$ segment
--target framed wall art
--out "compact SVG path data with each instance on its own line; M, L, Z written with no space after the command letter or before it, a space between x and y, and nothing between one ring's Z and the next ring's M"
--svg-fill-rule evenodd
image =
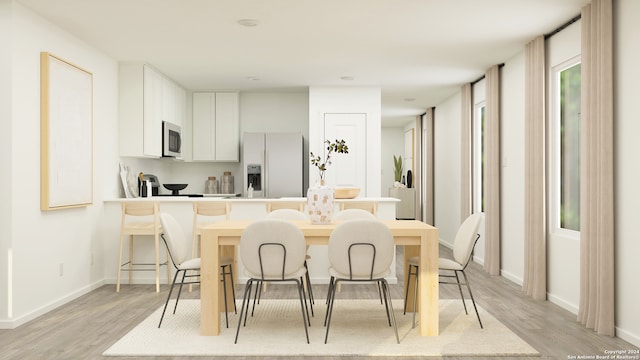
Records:
M44 211L92 205L93 185L93 74L69 62L47 52L41 52L41 208Z

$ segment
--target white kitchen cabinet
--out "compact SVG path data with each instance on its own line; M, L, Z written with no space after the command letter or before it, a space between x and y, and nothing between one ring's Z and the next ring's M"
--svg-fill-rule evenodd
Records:
M194 161L221 161L238 162L240 141L239 130L239 94L235 92L193 92L193 127L192 140Z
M186 91L181 87L147 64L119 64L119 147L121 156L136 157L149 157L158 158L162 156L162 121L166 119L171 122L182 126L186 115Z
M170 79L163 77L162 80L162 120L175 124L181 127L184 127L186 112L186 90L174 82Z

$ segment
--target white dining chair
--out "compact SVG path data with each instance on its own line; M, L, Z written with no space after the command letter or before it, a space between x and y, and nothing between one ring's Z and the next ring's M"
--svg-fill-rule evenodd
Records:
M188 284L199 284L201 261L200 257L189 257L190 249L190 245L183 229L174 217L166 213L160 213L159 216L164 232L161 236L165 243L172 263L176 271L167 297L159 323L158 328L160 328L169 302L174 288L178 280L180 273L182 276L179 282L179 287L173 312L175 315L183 285ZM228 317L228 308L226 292L226 278L228 275L233 286L233 259L224 257L220 257L220 264L224 294L226 324L227 328L229 324ZM235 300L234 302L234 312L235 310Z
M458 230L454 240L453 259L443 258L439 258L438 262L439 274L439 278L451 279L455 279L455 283L449 280L438 282L441 284L453 284L458 286L462 302L467 316L468 313L462 290L462 285L466 285L470 297L473 305L481 328L483 327L477 308L465 270L470 261L475 246L480 236L478 231L483 215L482 213L475 213L466 218ZM418 286L419 257L415 256L407 259L409 267L405 297L404 314L406 314L407 301L410 281L412 274L415 278L415 290ZM416 325L415 320L417 297L417 291L414 290L413 323L413 328ZM465 282L461 282L458 273L463 276ZM443 275L441 271L448 271L449 273Z
M333 221L345 221L357 219L366 219L375 220L378 218L369 209L361 208L353 204L362 204L367 207L371 203L347 203L357 207L353 207L344 209L337 213L333 217ZM381 305L383 302L383 298L381 288L378 282L378 289ZM339 284L337 290L340 293L342 284Z
M286 208L284 207L276 209L268 206L268 211L266 218L270 219L293 220L310 221L310 218L303 211L303 206L299 205L303 203L288 203L296 208ZM313 306L315 303L311 283L308 267L308 262L311 258L308 252L309 246L306 247L307 252L305 258L304 265L307 270L304 280L305 280L305 285L311 310L311 315L314 316ZM274 202L274 204L282 205L282 203ZM256 291L260 288L259 287L256 287ZM258 302L260 297L258 293Z
M393 261L394 245L394 239L388 227L378 220L357 219L338 224L330 236L328 246L330 283L327 297L329 301L325 319L326 332L325 337L325 345L327 342L336 294L336 286L342 282L377 282L382 290L389 326L393 326L398 345L400 342L388 284L385 277L391 274L391 266Z
M248 225L243 231L240 239L239 252L248 279L246 284L234 343L237 343L241 325L246 327L246 320L248 316L249 300L252 286L261 282L293 282L297 285L307 343L309 343L309 337L307 325L309 317L303 285L303 278L306 272L304 265L306 250L306 241L302 232L296 225L289 221L278 219L265 219L256 221Z

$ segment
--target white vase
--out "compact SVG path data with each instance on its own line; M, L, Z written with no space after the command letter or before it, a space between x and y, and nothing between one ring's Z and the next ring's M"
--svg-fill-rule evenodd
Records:
M331 222L334 208L334 189L330 187L325 186L323 181L320 183L308 188L307 195L307 210L312 224L327 224Z

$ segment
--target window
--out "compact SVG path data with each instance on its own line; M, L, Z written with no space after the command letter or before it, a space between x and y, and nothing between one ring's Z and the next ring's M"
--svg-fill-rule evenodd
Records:
M555 184L555 195L553 199L555 222L557 228L574 231L580 231L580 118L581 96L581 65L578 60L573 60L554 71L556 93L555 97L556 109L553 121L555 125L553 129L554 146L552 154L555 160L555 168L552 172L553 180Z
M473 189L473 212L484 212L484 183L485 145L484 137L485 131L485 102L476 104L473 122Z

